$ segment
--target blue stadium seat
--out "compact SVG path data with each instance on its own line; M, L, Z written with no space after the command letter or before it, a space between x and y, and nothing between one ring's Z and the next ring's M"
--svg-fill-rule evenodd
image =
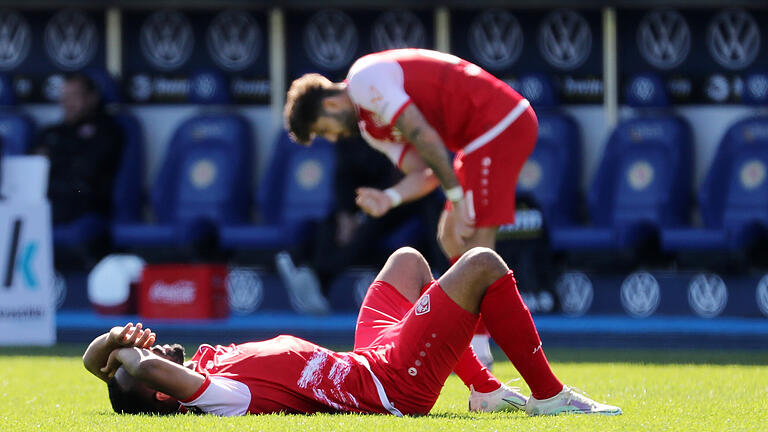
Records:
M681 118L663 110L669 104L661 78L648 74L635 76L627 87L627 103L638 110L638 116L620 122L609 138L602 159L587 195L587 203L592 225L588 227L554 227L550 232L551 247L556 250L603 250L632 248L657 236L663 227L683 226L689 214L693 156L692 135L689 124Z
M519 88L520 93L528 99L536 111L539 123L538 139L533 152L522 169L518 179L516 192L518 200L526 200L535 204L542 212L546 226L567 226L576 224L578 217L581 177L580 173L581 145L579 126L572 117L558 109L559 103L556 90L552 81L546 74L531 74L521 77Z
M248 218L250 203L252 135L250 126L244 118L234 114L219 113L197 115L183 122L176 130L168 147L163 165L151 192L151 203L157 223L151 224L120 222L113 226L112 234L116 245L126 247L154 247L188 245L196 242L205 237L215 236L218 225L243 222Z
M768 240L768 115L762 114L740 120L728 129L720 143L708 173L699 191L699 203L703 224L702 228L685 228L665 230L662 234L662 247L669 251L735 249L744 249L755 243ZM746 80L744 102L751 105L768 106L768 74L750 74Z
M0 149L4 155L19 155L26 154L29 149L33 138L34 130L34 125L31 119L27 116L18 112L13 108L16 103L16 97L11 79L5 74L0 74L0 139L2 142Z
M305 239L310 222L325 218L333 210L333 180L335 169L335 158L333 144L321 139L316 139L311 147L304 147L291 141L286 132L282 132L275 146L271 161L257 191L257 200L261 218L259 224L243 223L226 224L220 231L220 245L225 249L257 251L277 250L287 248L300 242Z

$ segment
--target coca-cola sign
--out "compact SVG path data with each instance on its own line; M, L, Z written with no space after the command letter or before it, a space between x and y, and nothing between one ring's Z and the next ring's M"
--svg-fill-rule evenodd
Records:
M197 288L195 282L188 280L179 280L171 283L167 283L163 281L155 281L150 287L148 295L150 302L155 303L163 303L175 305L181 305L192 304L196 298Z

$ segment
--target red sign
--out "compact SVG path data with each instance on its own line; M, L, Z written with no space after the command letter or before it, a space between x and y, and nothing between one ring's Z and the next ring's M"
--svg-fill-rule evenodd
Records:
M201 264L164 264L160 265L147 265L144 269L139 292L139 315L146 318L195 319L219 318L228 317L229 311L226 284L227 269L225 265Z

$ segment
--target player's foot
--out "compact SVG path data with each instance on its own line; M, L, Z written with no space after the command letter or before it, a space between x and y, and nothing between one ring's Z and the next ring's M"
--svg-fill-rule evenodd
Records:
M556 415L562 413L589 414L612 415L618 415L622 414L622 410L618 407L600 403L593 400L578 392L573 388L564 385L563 390L552 398L542 400L538 400L532 397L528 401L525 407L525 410L529 416L544 415Z
M307 267L295 267L293 260L288 252L282 251L275 256L277 270L280 277L289 294L290 301L295 310L299 312L315 315L323 315L330 312L330 306L322 293L321 286L317 277L313 271Z
M473 386L470 385L469 410L479 412L493 412L509 410L522 410L526 405L528 398L519 392L519 387L512 387L502 384L500 388L492 392L486 393L479 392L474 390Z
M481 363L489 369L487 370L492 370L494 358L491 352L490 345L490 336L485 334L477 334L473 336L470 344Z

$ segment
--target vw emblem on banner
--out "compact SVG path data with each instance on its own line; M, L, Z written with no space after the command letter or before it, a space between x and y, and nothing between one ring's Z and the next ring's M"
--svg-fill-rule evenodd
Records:
M594 291L592 283L588 277L583 272L569 272L562 275L556 283L556 290L562 311L565 315L572 316L582 316L588 311L592 304L594 295Z
M765 274L760 280L757 285L756 290L756 301L759 308L762 313L768 318L768 274Z
M727 288L723 280L717 274L698 274L690 283L688 289L688 300L689 304L695 313L700 316L706 318L712 318L721 314L726 306L728 298Z
M250 13L240 10L227 10L217 14L208 27L206 41L209 54L216 63L223 68L230 71L242 71L251 65L260 54L262 40L261 31L256 21Z
M69 70L79 69L87 65L92 59L95 54L99 40L98 32L96 26L89 16L78 10L67 9L58 12L49 20L44 32L44 38L46 51L51 60L62 69Z
M376 272L364 271L359 273L354 283L354 291L355 301L358 308L362 305L364 299L370 286L374 281L376 277Z
M752 64L759 52L761 35L758 25L750 13L741 9L726 9L716 15L709 25L707 32L707 46L714 60L721 65L729 69L742 69Z
M22 15L12 10L6 9L0 10L0 70L6 71L14 68L23 62L27 57L31 43L31 35L29 25Z
M591 52L592 36L589 24L581 14L571 9L560 9L552 12L545 17L539 29L539 48L545 60L553 66L562 69L570 70L582 65Z
M470 49L482 64L489 68L498 69L507 67L516 62L522 52L523 44L523 34L522 29L516 17L506 10L496 9L491 9L483 12L476 17L471 24L468 32Z
M417 16L413 12L406 10L394 10L382 13L376 20L373 25L371 33L371 40L374 51L378 51L390 49L414 47L412 48L423 48L426 44L426 36L424 26Z
M650 273L644 272L635 272L627 277L623 282L621 286L621 302L626 312L635 317L642 318L652 315L658 307L660 302L660 288L658 282Z
M303 40L305 51L313 63L323 68L331 70L337 70L348 65L356 52L358 44L358 35L353 20L345 13L338 10L329 9L317 12L310 18L304 31Z
M173 10L159 10L146 18L140 29L140 45L143 55L152 65L161 70L168 71L176 69L185 63L191 55L194 44L194 37L191 24L183 13Z
M765 74L756 74L749 77L746 84L747 90L753 99L764 100L768 97L768 76Z
M637 43L641 54L648 63L660 69L671 69L682 63L687 57L690 51L691 41L691 35L689 27L684 17L677 10L661 9L651 11L644 16L639 24L637 32Z
M263 301L264 295L264 286L263 281L256 270L244 268L234 268L229 273L227 279L227 285L228 297L230 308L235 314L245 315L254 312L259 309Z
M59 101L61 93L62 88L64 84L64 76L61 74L53 74L48 77L44 82L42 91L45 99L51 102L55 102Z
M723 74L714 74L708 78L705 89L705 93L710 100L717 102L725 102L728 98L730 94L730 85L728 80Z

